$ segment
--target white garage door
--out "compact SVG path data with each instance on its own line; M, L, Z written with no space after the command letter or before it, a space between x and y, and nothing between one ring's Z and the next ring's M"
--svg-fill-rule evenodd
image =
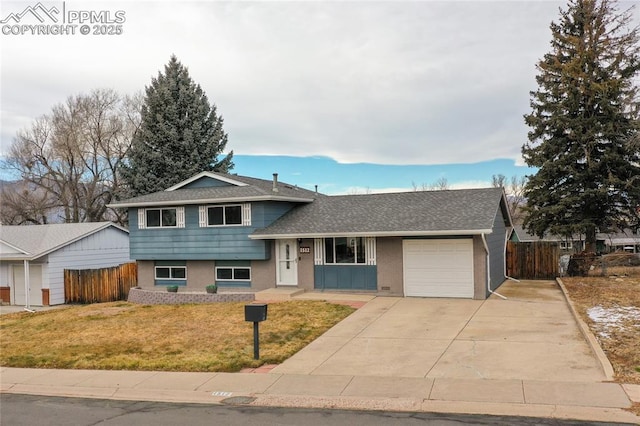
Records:
M403 262L404 292L405 296L428 297L448 297L473 298L473 250L472 239L445 239L441 240L403 240Z
M38 306L42 305L42 265L29 265L30 305L34 305ZM14 299L13 304L18 305L26 305L25 288L25 271L24 266L13 265L13 297Z

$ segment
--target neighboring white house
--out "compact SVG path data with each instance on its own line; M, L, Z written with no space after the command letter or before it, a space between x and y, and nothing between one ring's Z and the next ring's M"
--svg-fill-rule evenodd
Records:
M111 222L98 222L20 226L0 226L0 293L3 299L8 296L12 305L56 305L65 303L64 284L64 269L95 269L116 266L130 261L129 250L129 234L127 230Z

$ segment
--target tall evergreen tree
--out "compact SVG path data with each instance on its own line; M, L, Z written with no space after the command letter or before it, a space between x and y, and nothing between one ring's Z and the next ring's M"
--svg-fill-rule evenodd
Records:
M525 116L525 122L531 129L528 135L529 142L522 147L522 154L527 164L538 168L538 172L530 178L526 186L527 210L524 226L539 236L547 232L561 236L584 235L587 251L595 252L596 232L637 225L640 205L640 155L638 87L636 77L640 70L640 47L637 27L630 29L631 9L620 13L611 0L570 0L567 10L560 10L560 21L550 25L552 33L551 50L537 64L538 74L536 78L539 88L531 93L531 113Z
M122 169L123 178L127 186L129 196L135 196L163 190L202 171L212 171L227 172L233 168L232 151L218 161L218 157L224 152L227 142L227 135L223 130L223 118L216 115L216 105L210 105L206 95L198 84L193 81L186 67L173 55L165 67L146 89L146 94L141 112L142 124L134 139L126 163Z

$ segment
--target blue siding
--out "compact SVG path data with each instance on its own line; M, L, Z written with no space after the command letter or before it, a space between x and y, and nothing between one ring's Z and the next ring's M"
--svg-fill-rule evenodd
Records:
M295 205L291 203L261 202L252 204L252 226L206 227L199 227L199 218L198 205L191 205L185 206L185 228L168 228L138 229L137 209L129 209L130 239L130 248L131 258L137 260L269 260L271 253L269 241L261 240L252 240L248 237L257 229L267 226L287 212Z
M489 262L490 274L490 287L493 291L500 286L506 278L505 275L505 248L506 232L505 219L502 212L502 208L498 207L493 226L493 233L486 235L486 239L490 254ZM487 296L489 295L487 291Z
M281 202L262 202L260 203L252 203L252 225L257 228L262 228L270 225L295 207L295 203Z
M356 290L377 290L377 267L369 265L316 265L314 268L314 289L333 289Z
M232 184L226 182L211 178L207 177L203 177L180 188L183 189L215 187L231 186Z

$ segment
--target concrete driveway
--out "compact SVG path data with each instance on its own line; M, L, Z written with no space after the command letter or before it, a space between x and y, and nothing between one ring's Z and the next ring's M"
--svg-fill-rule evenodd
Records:
M582 382L595 382L607 379L601 367L582 336L559 287L552 281L533 281L519 282L507 281L498 290L507 300L494 296L484 301L475 300L377 297L288 360L274 369L271 373L334 376L365 376L511 380L543 380Z

